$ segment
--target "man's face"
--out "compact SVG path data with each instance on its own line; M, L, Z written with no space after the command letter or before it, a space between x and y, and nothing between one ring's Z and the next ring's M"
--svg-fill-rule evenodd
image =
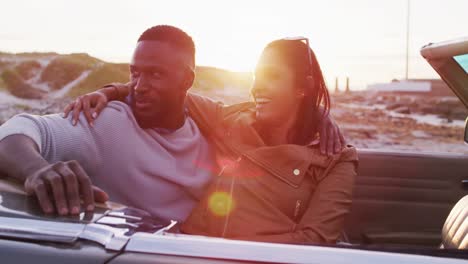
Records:
M165 120L182 110L187 90L191 84L187 85L187 73L190 69L187 64L188 60L188 55L168 43L159 41L139 41L137 45L130 65L131 83L132 108L136 119L142 128L154 127L161 123L161 120Z

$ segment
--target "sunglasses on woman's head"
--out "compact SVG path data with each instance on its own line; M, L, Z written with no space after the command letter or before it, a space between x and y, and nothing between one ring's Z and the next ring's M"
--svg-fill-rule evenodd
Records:
M309 65L309 73L313 72L312 71L312 57L310 49L309 41L308 38L301 36L298 36L294 37L286 37L280 40L295 41L305 41L305 43L307 47L307 53Z

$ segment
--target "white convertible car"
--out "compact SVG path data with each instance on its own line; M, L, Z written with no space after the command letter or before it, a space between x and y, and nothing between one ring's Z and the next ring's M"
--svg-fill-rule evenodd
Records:
M343 241L333 246L309 245L293 245L251 242L177 234L177 222L166 222L155 218L140 210L115 205L99 209L92 215L83 214L74 218L47 217L41 214L35 199L25 196L19 187L3 179L0 186L0 263L7 263L227 263L380 263L425 263L468 263L468 170L468 155L456 154L427 154L391 151L359 150L360 165L354 193L353 207L343 231ZM428 45L422 48L421 54L468 108L468 37L463 39ZM465 142L468 142L468 127L465 131Z

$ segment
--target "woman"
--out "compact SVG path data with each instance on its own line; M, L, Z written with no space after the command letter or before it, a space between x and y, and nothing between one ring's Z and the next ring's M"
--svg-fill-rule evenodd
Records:
M249 240L288 243L335 243L343 227L345 217L350 210L352 190L357 168L357 152L352 146L343 147L338 154L331 156L321 155L317 142L318 125L328 113L330 106L330 99L318 61L308 45L300 39L284 39L271 42L263 51L256 68L252 94L255 101L226 107L192 94L187 97L187 105L191 116L217 147L217 163L222 168L201 201L181 227L181 231L186 233ZM124 87L113 86L124 99L128 89ZM104 105L108 100L100 94L93 97L94 104L100 100ZM107 96L111 95L109 88L105 88ZM66 109L67 114L71 109L72 105Z

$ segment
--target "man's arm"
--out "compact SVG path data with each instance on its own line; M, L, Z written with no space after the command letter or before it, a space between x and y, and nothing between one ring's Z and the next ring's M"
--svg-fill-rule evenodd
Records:
M32 139L24 135L19 134L15 135L11 135L0 141L0 171L6 174L7 176L12 177L24 183L30 172L48 165L50 164L44 159L43 159L39 152L38 147Z
M94 197L91 185L90 179L76 161L64 162L59 162L54 164L50 164L40 155L36 143L30 138L24 135L17 134L9 136L0 141L0 170L9 176L17 179L24 183L26 192L37 197L42 208L46 213L50 213L54 212L54 205L58 213L62 215L79 213L80 204L79 193L83 195L84 206L88 210L94 210ZM49 188L53 196L49 198Z
M319 111L323 116L318 127L319 131L320 145L321 154L330 156L339 153L346 145L346 141L344 137L343 133L334 119L330 113L324 113L324 109L323 106L319 106Z
M111 83L94 92L77 97L74 101L67 105L64 110L65 119L72 111L72 121L73 125L77 124L80 113L82 111L88 123L93 127L94 121L109 102L113 100L124 101L130 92L131 86L130 82L126 84L120 83ZM226 113L225 112L231 113L237 109L242 109L246 102L225 107L223 103L215 102L208 98L190 93L188 93L186 102L189 109L198 126L205 131L210 131L217 126L222 118ZM330 156L339 153L344 146L346 146L346 141L340 128L330 114L326 114L320 122L319 127L320 144L321 154ZM322 114L324 109L320 106L319 110Z
M90 180L83 168L75 161L59 161L53 159L62 155L68 149L58 150L52 145L56 143L55 136L49 134L64 134L63 128L55 130L46 126L47 121L38 119L36 122L42 121L44 127L40 128L38 124L32 121L32 117L27 118L23 116L7 121L0 129L0 172L18 180L24 184L26 192L37 197L44 212L51 213L55 211L62 215L79 213L81 195L86 210L94 209L94 195ZM58 117L55 121L69 122ZM54 118L50 118L49 122L53 123ZM64 140L71 141L66 136ZM49 156L49 162L44 156ZM99 198L103 198L103 195L99 194ZM72 142L70 148L74 147ZM76 144L80 144L79 139ZM71 137L76 136L72 133ZM54 133L59 131L63 133Z

